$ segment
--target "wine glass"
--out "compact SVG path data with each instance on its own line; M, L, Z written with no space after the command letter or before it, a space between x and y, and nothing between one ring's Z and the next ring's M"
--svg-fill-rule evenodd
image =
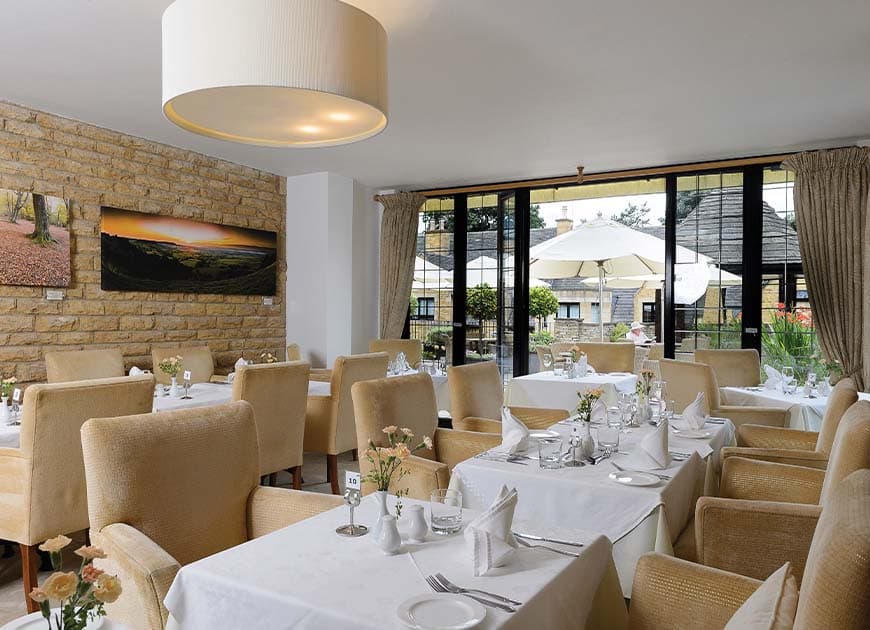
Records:
M791 394L791 384L794 380L794 368L791 366L784 366L782 369L782 390L784 394Z

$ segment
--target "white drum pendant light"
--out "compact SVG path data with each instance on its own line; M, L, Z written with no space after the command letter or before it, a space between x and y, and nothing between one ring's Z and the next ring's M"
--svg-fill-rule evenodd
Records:
M339 0L175 0L163 13L163 112L170 121L194 133L236 142L269 146L326 146L350 143L378 134L387 125L387 38L384 29L372 16Z

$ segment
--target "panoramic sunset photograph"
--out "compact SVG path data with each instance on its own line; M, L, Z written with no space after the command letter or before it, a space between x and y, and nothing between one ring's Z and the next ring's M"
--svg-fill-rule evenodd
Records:
M101 214L101 288L105 290L128 291L154 291L231 294L274 295L276 281L277 235L273 232L208 223L131 211L103 206Z

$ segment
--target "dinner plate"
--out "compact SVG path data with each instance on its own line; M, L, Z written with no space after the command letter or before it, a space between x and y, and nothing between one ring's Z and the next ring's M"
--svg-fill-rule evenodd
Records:
M675 427L672 427L673 432L679 437L694 439L703 439L710 438L714 434L714 430L700 429L702 430L683 429L679 429Z
M466 630L476 626L482 622L486 614L486 609L479 603L465 596L447 593L431 593L410 598L401 603L396 611L400 620L405 626L421 630Z
M561 437L559 433L555 431L551 430L533 430L529 432L529 437L533 439L554 438Z
M659 477L653 474L641 471L627 470L624 471L612 472L608 475L610 479L620 484L632 486L652 486L658 484L661 480Z

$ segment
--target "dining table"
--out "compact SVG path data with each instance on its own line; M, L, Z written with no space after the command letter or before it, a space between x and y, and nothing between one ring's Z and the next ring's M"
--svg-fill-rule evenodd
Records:
M637 375L625 372L593 374L578 377L568 378L563 375L557 375L553 370L540 372L512 378L507 384L505 396L506 404L513 406L574 410L578 403L578 393L597 388L603 389L602 398L608 406L616 405L618 394L624 392L634 392L637 381Z
M608 538L595 533L514 522L516 528L573 542L575 546L562 546L573 555L565 555L537 546L516 548L504 565L481 577L474 577L472 552L461 533L444 536L428 532L423 542L409 542L404 517L397 522L404 542L396 555L384 554L371 534L355 538L338 536L336 528L348 522L348 508L341 506L182 567L163 601L169 613L168 629L209 630L216 628L284 628L330 630L421 628L399 619L401 604L421 596L429 608L442 605L425 578L439 572L459 587L480 589L521 603L513 613L486 606L481 630L537 628L545 629L612 628L617 630L627 627L627 611L618 584ZM372 526L378 513L377 500L371 495L364 497L355 514L355 522ZM462 519L464 527L479 513L474 509L463 509ZM427 503L404 497L404 505L422 504L429 522ZM395 497L388 501L391 511Z
M790 413L788 427L807 431L818 432L820 428L828 402L828 396L818 396L811 398L800 387L793 393L784 393L781 387L767 387L763 386L753 387L724 387L720 388L723 403L728 405L749 406L763 406L788 409ZM863 392L858 394L860 400L870 400L870 393Z
M691 519L697 496L718 494L719 452L722 447L734 444L735 427L729 419L719 424L705 424L702 438L683 437L671 429L668 436L668 448L676 456L667 468L647 471L661 478L655 485L643 487L623 485L611 478L617 467L632 469L632 454L642 439L656 428L648 424L628 429L620 435L618 451L594 464L587 462L582 467L541 468L537 456L537 442L532 437L526 459L506 460L501 446L459 463L453 471L449 487L461 491L465 507L480 509L492 503L503 483L516 488L519 496L516 518L532 520L544 525L566 524L605 535L613 544L613 555L623 592L629 598L637 560L642 554L653 551L673 555L673 546ZM565 446L578 423L568 420L553 425L548 431L561 437Z

